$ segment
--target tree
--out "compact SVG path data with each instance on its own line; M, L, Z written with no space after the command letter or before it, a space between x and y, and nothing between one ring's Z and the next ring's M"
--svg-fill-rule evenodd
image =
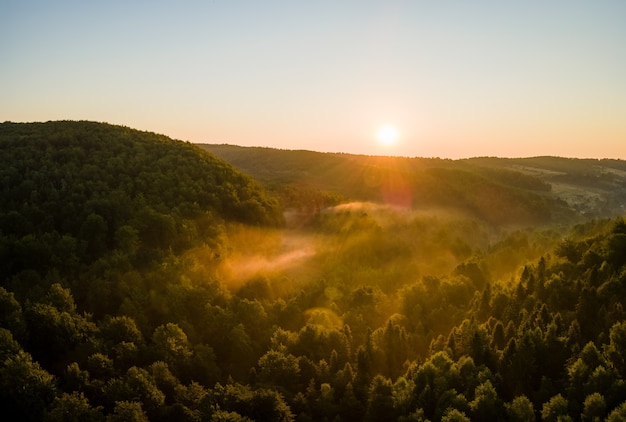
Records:
M87 359L87 364L86 368L92 377L106 381L114 375L114 370L113 361L107 356L101 353L96 353L91 355Z
M117 401L115 403L114 412L107 416L106 422L150 422L145 412L143 411L141 403L133 401Z
M357 398L352 387L352 383L347 383L343 396L339 402L339 414L342 419L347 421L352 420L362 420L364 416L365 407L361 401Z
M591 373L587 382L584 386L584 392L588 395L595 392L599 392L603 394L607 402L613 405L623 397L625 386L622 379L619 377L613 369L602 366L598 366Z
M142 410L144 408L149 416L153 417L157 414L157 410L162 407L165 401L165 396L162 391L158 389L155 382L148 371L144 369L135 367L131 367L127 372L124 377L113 379L107 384L105 394L111 402L127 402L132 401L141 403Z
M4 287L0 287L0 327L10 330L12 334L15 338L23 340L26 332L26 326L22 312L22 307L18 301L15 298L13 293L7 291Z
M466 415L470 412L470 406L464 394L459 394L456 389L450 388L442 393L438 396L435 410L432 416L432 420L440 420L452 409L456 409Z
M535 422L535 415L534 408L532 403L526 396L522 395L517 397L510 402L505 404L506 412L509 421L514 422Z
M105 384L102 381L92 382L89 372L85 370L82 370L77 362L72 362L67 366L63 377L61 380L61 385L65 391L86 391L91 388L98 391L98 396L102 394L101 387Z
M606 350L607 359L620 376L622 378L626 377L626 320L615 324L611 327L609 335L610 342Z
M492 333L492 337L491 344L492 348L499 350L503 350L506 345L506 338L505 333L504 326L501 321L498 321L495 326Z
M376 375L373 379L370 385L368 397L368 403L365 418L368 421L393 420L395 416L393 396L393 389L391 381L387 378L381 375Z
M397 379L393 385L393 404L394 408L399 415L408 414L412 404L415 385L413 381L409 381L404 377L402 376Z
M502 419L504 412L503 404L491 382L488 380L476 388L474 400L470 404L471 413L474 419L479 420L489 420L494 421Z
M210 422L253 422L253 420L245 416L243 416L236 412L220 410L216 410L211 416Z
M126 370L132 366L136 365L140 352L144 350L144 339L133 318L126 316L108 316L103 319L99 326L105 352L112 358L118 370Z
M4 360L15 355L22 350L20 345L13 337L12 332L4 328L0 328L0 363L6 361Z
M41 367L37 362L33 362L31 355L23 351L19 351L18 353L5 359L0 370L0 406L7 415L11 415L19 420L32 421L42 420L45 408L52 403L57 391L55 378Z
M188 364L184 370L179 370L180 373L179 378L185 383L196 381L204 385L213 385L218 380L220 373L220 368L218 365L214 351L210 346L203 344L197 344L193 347L192 356Z
M332 386L328 383L323 383L320 385L320 389L319 396L315 404L316 409L318 414L324 417L330 417L334 414L336 409L335 398L334 396L335 392Z
M76 312L76 305L72 293L70 289L64 288L58 283L53 283L50 287L44 298L44 302L54 307L62 312L66 312L72 314Z
M454 408L449 408L444 415L441 420L443 422L471 422L471 419L463 412L459 410Z
M106 316L100 325L101 336L105 342L110 347L123 342L133 343L140 346L143 342L143 337L133 318L119 315L121 316Z
M551 422L564 421L564 417L569 417L568 412L568 401L560 393L549 400L549 401L543 404L541 415L544 422Z
M600 302L597 295L597 290L594 288L585 287L580 293L578 301L576 305L576 321L578 322L580 330L580 335L587 341L593 340L597 334L597 326L594 321L597 317L598 309L600 306Z
M230 374L238 379L242 378L254 364L255 354L253 350L252 341L245 329L244 325L240 323L233 327L228 334L227 339L230 346L230 357L231 365L229 365L228 371Z
M565 239L556 247L555 252L557 256L566 258L570 262L573 264L577 264L582 257L581 245L571 239Z
M157 358L167 363L171 367L176 368L182 364L186 364L192 355L187 337L185 333L177 324L171 323L167 323L156 328L153 334L152 339Z
M450 383L453 379L451 373L454 363L450 357L444 352L438 352L430 357L428 361L421 365L411 379L415 384L415 391L417 394L416 403L418 408L423 408L427 417L433 414L438 410L443 411L447 408L442 408L438 402L441 396L447 391L451 389Z
M584 402L584 406L583 411L581 415L581 421L586 422L598 422L603 421L606 414L606 404L603 396L599 393L595 392L587 396Z
M208 395L202 399L203 413L203 419L211 420L214 414L220 410L228 412L233 412L253 420L265 421L290 422L294 420L293 414L281 395L275 391L264 388L252 390L247 386L233 383L222 386L219 382L212 391L211 389Z
M171 372L165 362L161 361L157 361L150 365L148 369L158 389L162 391L165 395L165 402L168 404L173 404L178 393L183 387L180 382Z
M64 392L60 397L56 397L46 414L44 420L47 422L99 422L104 421L104 416L101 411L102 407L93 408L83 393L75 392L69 394Z
M533 384L537 369L536 342L541 338L532 330L527 330L519 341L512 337L507 344L500 357L500 372L506 381L505 387L512 398L534 389Z
M607 261L614 266L615 269L618 269L623 266L626 262L626 233L616 233L609 236L606 241L607 257Z
M280 351L270 350L261 357L258 362L259 371L258 374L258 381L267 385L280 386L291 392L295 393L297 383L299 379L300 369L297 358L289 353L284 353Z
M260 389L253 392L250 403L252 412L249 416L254 420L270 420L280 422L291 422L294 418L289 407L282 396L278 392L268 389Z
M57 363L62 363L64 355L80 344L86 344L97 330L95 325L85 317L73 312L62 311L52 305L41 303L35 303L26 310L25 315L29 331L29 339L28 350L32 350L37 360L47 367Z
M606 422L621 422L625 420L626 420L626 402L624 402L621 404L610 413L606 420Z
M370 330L368 332L365 345L362 345L357 349L356 358L357 369L355 379L357 386L355 393L359 398L365 398L366 395L365 386L369 385L373 376L374 350Z
M372 335L376 350L380 350L384 356L383 374L390 377L395 377L402 372L403 366L408 358L409 349L408 336L406 329L399 323L398 318L388 318L388 320L384 327L375 331Z

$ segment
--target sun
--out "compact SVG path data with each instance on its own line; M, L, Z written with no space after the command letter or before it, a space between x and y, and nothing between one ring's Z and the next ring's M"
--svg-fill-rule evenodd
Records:
M379 143L384 146L390 146L395 144L398 138L398 131L396 127L392 125L387 125L380 126L377 132L377 139Z

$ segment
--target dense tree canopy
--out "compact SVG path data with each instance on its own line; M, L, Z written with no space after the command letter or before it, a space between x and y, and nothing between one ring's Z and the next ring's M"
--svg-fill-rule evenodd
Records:
M626 414L626 224L621 217L585 222L564 231L561 227L506 227L465 215L417 212L368 204L335 204L339 198L307 190L300 196L285 186L292 204L310 205L311 197L320 208L297 226L283 227L281 203L248 176L192 145L122 127L86 122L53 122L42 124L0 124L0 402L5 412L23 420L146 421L327 421L622 420ZM497 171L507 179L485 195L483 214L504 200L516 202L520 192L507 196L497 189L516 184L540 192L546 187L527 178ZM423 170L471 191L492 175L489 169L467 173L448 168Z

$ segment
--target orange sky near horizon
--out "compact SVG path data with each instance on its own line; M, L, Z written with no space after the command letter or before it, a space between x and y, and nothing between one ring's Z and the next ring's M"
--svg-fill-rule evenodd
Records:
M156 132L187 141L364 154L454 158L481 156L520 157L551 155L571 157L626 159L626 2L615 0L534 2L453 1L449 2L401 1L290 2L216 1L173 4L169 2L49 2L28 0L0 4L0 121L95 120ZM391 145L381 145L376 134L384 124L396 126L399 138Z

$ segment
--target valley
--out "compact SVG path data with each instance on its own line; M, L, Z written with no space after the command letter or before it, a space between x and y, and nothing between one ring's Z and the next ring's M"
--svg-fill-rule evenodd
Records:
M62 420L69 410L80 420L104 421L122 415L138 420L229 421L260 420L292 421L573 420L620 420L626 417L626 313L626 226L623 208L626 196L626 164L619 160L583 160L549 157L511 159L487 157L460 160L366 156L189 143L125 127L92 122L61 121L29 124L1 123L0 132L0 404L23 420Z

